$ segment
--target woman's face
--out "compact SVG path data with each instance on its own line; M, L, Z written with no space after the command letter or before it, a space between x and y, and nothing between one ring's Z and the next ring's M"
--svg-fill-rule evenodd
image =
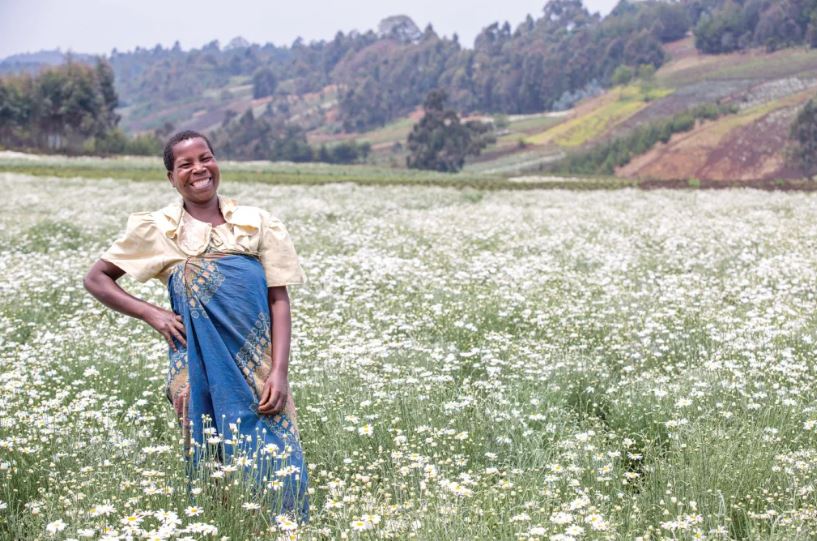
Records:
M181 141L173 146L173 153L174 159L173 170L168 172L168 179L185 201L201 204L207 203L217 196L217 190L220 178L220 171L214 156L205 141L200 138L194 138Z

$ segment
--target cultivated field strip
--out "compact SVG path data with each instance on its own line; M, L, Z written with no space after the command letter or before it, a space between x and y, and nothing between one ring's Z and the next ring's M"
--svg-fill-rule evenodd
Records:
M311 481L312 515L308 525L265 512L233 465L209 463L187 484L178 429L164 394L166 346L147 326L103 309L81 289L82 273L122 230L129 212L158 208L173 198L166 183L100 179L59 179L0 173L4 202L0 230L0 537L15 539L556 539L813 539L817 534L817 391L814 362L817 327L817 196L753 191L479 191L428 187L296 186L224 182L223 193L267 209L286 223L300 253L309 283L291 290L294 320L291 379ZM138 284L126 278L122 284L136 295L166 304L160 283Z
M522 184L507 181L507 176L519 170L519 164L514 161L486 170L479 167L455 174L367 165L335 165L319 163L261 162L220 162L223 178L228 180L276 185L320 185L346 182L360 186L406 186L498 190L564 189L613 189L633 185L634 181L606 176L557 179L553 177L541 182L533 181ZM143 157L124 157L112 158L33 155L0 151L0 172L13 173L43 177L128 180L156 182L164 182L166 172L158 159ZM526 161L524 167L553 161L554 154L541 154Z

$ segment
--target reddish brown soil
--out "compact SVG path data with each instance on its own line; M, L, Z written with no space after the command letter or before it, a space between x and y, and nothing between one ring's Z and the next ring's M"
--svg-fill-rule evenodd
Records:
M787 98L780 103L780 107L747 124L729 128L731 120L729 116L721 121L702 123L690 132L675 135L667 144L658 144L649 152L635 158L628 164L617 171L617 175L626 178L659 180L696 179L703 181L750 181L774 179L797 179L803 176L802 172L786 164L785 158L786 148L789 143L789 127L800 105L811 95L809 91Z

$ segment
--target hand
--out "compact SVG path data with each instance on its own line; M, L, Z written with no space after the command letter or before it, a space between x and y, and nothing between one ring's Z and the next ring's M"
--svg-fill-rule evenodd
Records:
M186 347L185 333L185 329L182 317L174 312L153 305L143 316L144 321L152 327L163 336L173 350L177 351L174 339L178 341L182 346Z
M272 372L267 379L262 390L258 408L259 413L265 415L273 415L282 411L286 405L289 395L289 385L287 375Z

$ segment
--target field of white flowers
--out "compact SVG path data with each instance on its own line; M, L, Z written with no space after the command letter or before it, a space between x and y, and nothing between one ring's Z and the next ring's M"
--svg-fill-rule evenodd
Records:
M288 224L310 282L291 291L293 314L292 384L311 481L312 514L309 525L265 513L233 469L214 466L200 470L189 487L176 422L164 395L166 347L148 326L107 311L82 290L81 279L87 268L122 230L129 212L158 208L174 197L166 183L40 178L0 172L0 386L0 539L548 539L552 540L633 539L814 539L817 534L817 374L817 196L751 191L485 192L437 188L363 187L348 184L285 187L222 181L222 193L268 209ZM167 303L161 283L141 285L125 278L122 284L135 295Z

